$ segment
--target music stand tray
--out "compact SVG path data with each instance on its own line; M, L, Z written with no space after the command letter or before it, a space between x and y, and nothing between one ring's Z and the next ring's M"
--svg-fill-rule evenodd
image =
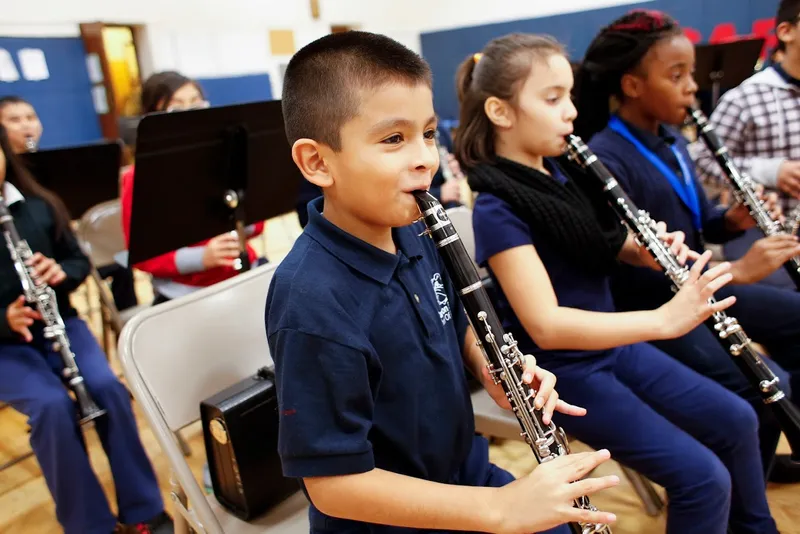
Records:
M243 226L294 211L303 177L291 158L291 148L286 138L280 100L148 115L138 125L129 257L131 265L230 231L238 230L241 238Z
M119 197L119 177L122 153L120 141L104 141L93 144L23 153L21 157L24 163L39 183L59 196L66 206L72 219L80 219L87 210L96 205Z

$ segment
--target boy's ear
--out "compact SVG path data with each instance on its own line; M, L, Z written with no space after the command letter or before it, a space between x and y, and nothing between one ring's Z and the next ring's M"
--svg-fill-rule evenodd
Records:
M779 24L776 29L776 35L780 41L786 44L793 43L797 38L797 23L793 23L786 21Z
M317 142L311 139L303 138L296 141L292 147L292 156L294 161L306 179L312 183L322 188L329 187L333 182L332 173L323 156L324 146Z

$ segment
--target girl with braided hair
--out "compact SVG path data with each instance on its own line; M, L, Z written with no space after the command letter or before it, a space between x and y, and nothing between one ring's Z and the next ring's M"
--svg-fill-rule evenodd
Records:
M608 205L594 181L562 158L566 136L572 132L576 111L570 97L573 84L572 69L560 45L548 37L516 34L492 40L480 54L466 58L459 70L460 125L454 151L477 197L473 213L477 263L488 269L495 283L494 302L506 330L513 334L523 352L535 354L538 362L557 376L562 397L587 408L583 417L553 417L569 434L596 449L609 449L612 457L666 488L669 502L667 533L725 534L730 526L735 533L777 533L766 500L762 468L758 453L757 418L747 402L645 343L650 340L679 336L700 324L712 312L706 298L730 279L725 263L700 274L711 254L697 258L691 279L671 301L654 310L616 314L608 279L619 261L657 269L648 253L635 243ZM690 256L680 232L664 236L680 259ZM732 300L721 300L719 309L731 306Z
M706 241L723 244L755 224L746 207L738 203L728 208L712 205L698 180L684 138L677 129L684 123L687 107L694 104L697 86L693 78L694 47L675 20L659 12L638 10L625 15L602 30L588 48L577 75L574 97L580 113L576 123L576 131L610 170L635 204L671 229L683 231L690 250L703 251ZM718 298L736 296L737 302L730 310L751 337L766 348L773 360L765 359L781 381L781 388L798 385L796 376L800 370L800 294L762 284L751 283L754 269L770 269L775 260L779 266L800 251L797 241L792 236L775 236L761 240L745 258L731 263L732 282L718 292ZM798 482L800 470L783 455L775 463L775 450L780 434L779 426L734 362L707 328L698 328L679 338L654 341L655 346L749 401L759 413L762 463L771 482ZM649 310L661 306L672 298L671 283L662 273L623 264L612 277L612 290L617 307L626 311Z

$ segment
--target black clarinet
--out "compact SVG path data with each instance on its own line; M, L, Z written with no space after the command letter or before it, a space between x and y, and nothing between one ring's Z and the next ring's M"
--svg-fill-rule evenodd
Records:
M521 435L531 447L538 462L543 463L569 453L570 449L564 431L553 424L545 425L542 420L542 411L534 407L536 391L522 380L524 357L511 334L505 332L485 289L475 266L443 207L435 197L426 191L418 191L414 194L427 229L424 234L432 237L443 260L447 271L454 283L469 320L486 360L493 382L502 386L522 429ZM571 530L576 534L611 534L610 526L601 524L588 524L569 523ZM575 507L596 512L596 509L584 495L574 502Z
M35 282L32 270L26 263L34 255L26 240L22 239L17 230L4 198L0 192L0 223L10 255L20 279L26 301L34 305L44 321L44 337L52 342L52 350L60 354L63 364L63 377L70 390L74 393L78 409L79 424L83 425L105 414L106 410L99 408L89 394L71 349L64 322L59 312L55 293L51 287L44 283L39 284Z
M705 323L759 393L764 403L771 408L792 449L792 461L800 461L800 411L785 395L778 385L779 381L754 348L749 337L735 318L720 310L714 313ZM587 170L589 174L601 182L611 207L633 233L640 246L645 246L673 283L673 290L677 291L689 277L689 268L681 264L668 246L657 234L656 223L646 211L638 209L605 166L578 136L572 135L566 137L569 157ZM708 303L714 303L713 297Z
M773 218L756 193L754 183L751 177L741 172L731 158L726 146L720 140L713 127L700 109L687 108L688 117L697 128L698 134L715 158L733 189L734 195L738 201L747 206L758 227L765 236L769 236L786 233L784 226ZM784 267L795 284L800 291L800 257L796 256L784 263Z

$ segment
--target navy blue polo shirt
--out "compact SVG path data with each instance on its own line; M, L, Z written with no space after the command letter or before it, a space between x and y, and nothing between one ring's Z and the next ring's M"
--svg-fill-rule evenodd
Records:
M714 205L710 202L694 171L692 160L686 148L688 143L682 135L674 129L661 125L657 135L639 128L623 120L624 124L641 143L660 158L680 179L684 179L679 162L670 147L675 146L688 165L700 205L702 229L695 228L691 211L658 168L636 149L633 144L608 126L592 138L588 146L605 164L637 207L648 211L654 220L666 222L669 231L684 231L687 246L696 251L703 252L706 242L723 243L738 236L740 232L731 232L726 229L724 217L727 208ZM661 305L673 296L670 283L663 273L644 267L636 267L625 264L614 277L613 284L614 297L619 308L625 310L651 309Z
M507 202L490 193L479 193L473 208L473 224L476 248L476 262L488 270L494 280L493 301L505 328L512 333L519 343L521 352L535 354L539 363L550 371L566 363L565 358L584 358L595 357L608 351L589 351L541 350L526 332L513 310L487 262L490 258L504 251L521 246L533 245L547 271L560 306L600 312L615 312L608 275L590 272L566 256L519 216ZM545 164L554 179L566 184L567 177L557 163L546 159Z
M361 473L377 468L432 481L466 485L482 485L490 470L487 441L475 435L473 414L462 353L468 321L431 238L418 236L424 228L421 223L393 230L397 254L387 253L341 230L322 216L323 198L309 203L309 224L277 269L269 289L266 310L266 326L270 351L275 363L280 418L279 451L285 476L303 478ZM312 531L347 531L396 532L395 528L363 524L326 516L311 506Z

